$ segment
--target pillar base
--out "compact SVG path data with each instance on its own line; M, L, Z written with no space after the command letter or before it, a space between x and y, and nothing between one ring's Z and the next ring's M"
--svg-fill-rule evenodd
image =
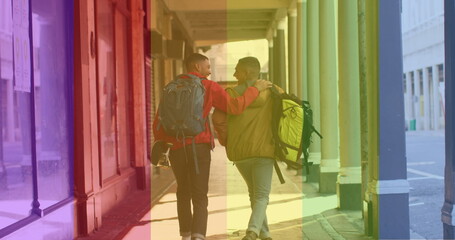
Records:
M444 223L443 224L443 235L444 239L455 239L455 226Z
M363 209L364 227L365 231L364 229L366 235L371 237L373 234L373 227L374 229L373 222L373 214L372 216L373 210L373 205L371 201L365 200L363 202Z
M454 213L453 204L449 202L445 201L442 208L441 212L442 212L441 218L443 225L443 235L444 239L455 239L455 227L453 221L453 215Z
M371 202L371 208L368 213L369 222L371 222L370 228L366 232L372 231L372 237L375 239L410 239L409 222L409 183L403 179L397 179L395 180L374 180L369 183L369 193L367 193Z
M320 165L318 164L314 164L310 166L309 167L309 174L306 174L306 171L304 167L302 170L302 176L306 176L306 182L309 183L318 183L320 178Z
M320 173L319 186L319 192L322 193L336 193L337 184L338 172L322 172Z
M374 200L373 205L379 206L377 207L379 208L372 211L378 211L378 218L374 219L373 222L377 221L375 225L379 226L376 232L373 232L373 237L377 239L410 239L409 222L409 209L403 208L403 206L409 206L409 193L403 193L401 194L387 194L375 195L373 196ZM399 221L395 219L403 219ZM394 223L396 224L389 224Z
M319 183L320 177L320 168L321 156L321 152L310 152L308 162L311 162L312 164L313 165L309 166L309 174L306 179L306 182L311 183Z
M362 210L362 201L361 194L362 186L360 183L356 184L343 184L337 183L338 206L340 209L345 210Z
M371 194L371 201L367 200L363 201L363 216L364 220L365 234L376 239L410 239L409 223L409 219L403 219L403 221L396 221L397 216L409 216L409 209L399 207L402 206L407 206L409 203L409 197L408 193L404 193L396 194L392 193L390 194L383 194L379 195L375 194ZM398 224L389 224L393 222ZM403 213L403 211L407 211L407 213Z
M100 218L96 216L93 206L95 205L95 199L93 195L89 195L83 194L83 196L78 196L75 206L75 212L77 221L75 224L77 231L77 236L88 236L92 232L97 229L97 227L101 225Z

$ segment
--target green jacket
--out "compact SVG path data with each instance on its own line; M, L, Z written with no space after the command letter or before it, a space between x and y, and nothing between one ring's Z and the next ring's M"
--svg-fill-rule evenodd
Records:
M274 147L271 127L272 113L272 107L271 90L266 90L261 92L257 99L240 115L228 115L227 140L227 144L226 149L229 160L234 161L238 161L249 158L258 157L274 158ZM241 96L246 88L246 85L236 87L227 89L228 94L233 97Z

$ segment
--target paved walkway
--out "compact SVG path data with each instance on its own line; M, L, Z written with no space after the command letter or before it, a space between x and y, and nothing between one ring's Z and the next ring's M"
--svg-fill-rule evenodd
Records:
M315 185L303 183L301 177L296 175L295 171L289 171L282 165L282 170L287 183L281 185L274 172L270 201L267 212L272 236L274 240L329 239L370 239L363 235L363 222L360 211L354 212L340 211L336 209L337 203L336 195L322 195L318 193ZM98 232L86 239L116 239L133 240L148 239L179 240L175 193L175 183L159 195L155 189L163 189L160 182L165 181L154 179L151 188L156 191L139 192L133 195L118 207L114 213L108 215L103 220L105 224ZM209 214L207 240L216 240L220 239L239 240L243 237L250 213L249 203L246 185L235 167L226 158L224 148L218 146L212 154L212 161L209 196ZM168 172L161 170L163 175L169 176ZM152 194L152 199L148 194Z

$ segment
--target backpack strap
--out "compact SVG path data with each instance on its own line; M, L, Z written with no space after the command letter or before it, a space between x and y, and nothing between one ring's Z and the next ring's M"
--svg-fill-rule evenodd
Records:
M185 139L186 139L183 132L182 133L183 137L182 138L182 143L184 150L185 158L185 160L188 164L188 160L186 147L186 143ZM177 133L176 138L178 142L179 139L179 133Z
M270 89L272 93L276 95L277 96L281 97L281 95L278 90L276 86L274 84Z
M285 160L283 153L284 150L285 152L285 148L281 143L278 136L278 123L280 117L282 117L278 114L272 114L272 130L273 140L275 147L275 156L279 158L281 160ZM281 103L282 97L275 86L274 84L270 89L272 94L272 98L274 99L273 104L273 111L280 111L281 113ZM281 184L285 183L283 176L278 164L277 159L275 159L274 167L279 179Z
M198 160L196 151L195 142L195 137L192 137L192 145L193 159L195 167L196 174L199 174L200 171L199 170ZM198 76L193 74L189 74L190 73L186 74L182 74L189 77L193 80L199 81L199 84L203 85L202 84L202 79ZM212 135L211 126L209 121L210 135ZM206 119L206 121L208 120L210 119ZM213 138L213 136L210 137ZM208 116L207 118L209 118ZM211 141L212 143L212 140Z
M199 79L201 78L196 75L188 73L184 73L184 74L177 75L175 79L185 78L194 79Z
M193 159L195 167L196 174L199 174L200 171L199 170L198 162L195 145L195 139L196 138L192 137L192 147ZM188 155L186 148L186 138L183 132L182 131L183 136L182 141L183 146L185 155L185 159L188 164Z
M322 140L323 138L323 137L314 127L313 125L312 128L313 132L315 132Z
M310 173L309 170L309 166L313 164L309 162L308 163L309 153L307 152L303 152L304 157L303 162L305 166L305 170L307 175L311 174Z
M197 156L196 152L195 143L194 136L192 139L192 145L193 159L195 166L196 175L197 174L199 174L199 169Z
M279 179L281 184L284 184L285 182L284 178L283 177L282 173L279 167L277 160L275 158L274 163L274 167Z
M210 134L211 138L211 144L210 142L212 152L215 147L214 143L215 139L214 141L215 137L214 134L215 132L213 128L214 128L213 126L213 122L211 114L210 113L207 117L206 121L208 121Z

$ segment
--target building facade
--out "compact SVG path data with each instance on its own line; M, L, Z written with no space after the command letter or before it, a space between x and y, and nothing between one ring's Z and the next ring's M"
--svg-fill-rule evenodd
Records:
M436 130L444 128L445 111L444 96L444 9L442 0L431 1L417 0L402 0L402 23L403 45L403 72L404 84L406 125L408 130Z
M2 180L0 200L1 215L0 236L9 239L30 239L30 233L36 239L44 239L51 235L58 239L68 239L89 234L103 225L102 218L132 191L144 191L159 172L150 168L147 157L153 138L150 126L156 112L162 87L183 70L183 60L186 55L224 42L261 39L268 40L268 75L273 82L312 103L316 128L323 134L324 140L314 139L310 152L310 160L314 163L308 180L317 182L320 192L337 192L340 208L363 210L367 234L377 238L409 238L409 208L404 141L403 97L400 18L400 1L378 0L346 1L318 0L269 0L253 1L233 0L225 1L199 0L83 0L77 1L29 0L30 5L7 5L23 1L2 0L0 22L1 55L0 103L1 143L0 165ZM30 48L15 43L16 36ZM26 14L9 15L10 11ZM21 212L8 212L17 209Z

